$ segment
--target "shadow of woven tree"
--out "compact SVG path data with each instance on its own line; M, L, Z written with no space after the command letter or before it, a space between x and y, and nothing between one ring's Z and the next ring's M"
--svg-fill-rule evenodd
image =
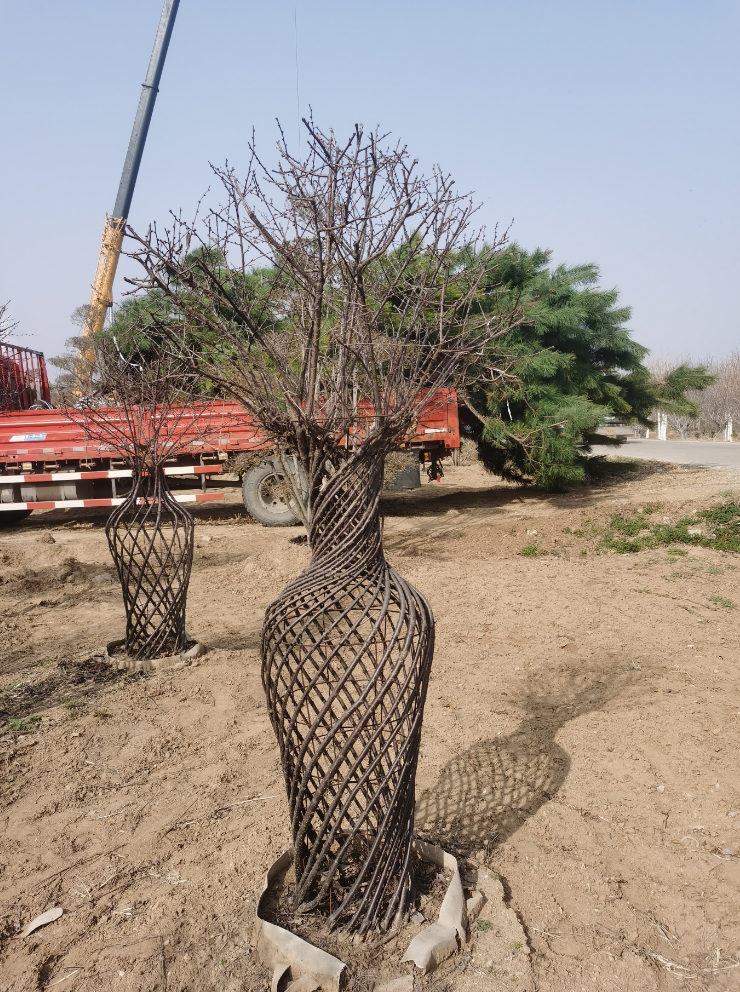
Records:
M559 730L572 719L602 707L619 693L621 680L618 676L608 685L588 675L588 684L566 693L529 693L524 700L525 718L512 734L476 742L466 751L456 754L442 770L436 783L416 799L415 835L458 852L482 850L507 839L561 789L570 771L571 757L555 740Z

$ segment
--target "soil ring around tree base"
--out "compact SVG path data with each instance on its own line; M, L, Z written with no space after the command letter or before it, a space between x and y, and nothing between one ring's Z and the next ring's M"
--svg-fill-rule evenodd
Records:
M410 974L407 965L412 964L422 973L430 972L458 951L467 941L468 923L476 918L486 899L480 892L474 891L466 900L457 859L440 848L416 839L413 848L419 866L427 876L429 894L425 897L424 914L412 910L410 919L400 928L387 934L379 940L329 934L322 929L321 921L307 917L288 920L286 899L293 862L293 849L287 849L269 868L256 908L253 943L259 960L273 972L272 989L277 992L286 984L299 981L328 992L339 992L349 972L370 971L378 989L390 980L391 984ZM313 939L334 950L333 954L273 921L277 919L309 930Z
M130 656L124 651L125 639L115 639L106 644L104 652L105 659L113 668L131 674L153 670L162 670L183 668L202 656L207 652L206 647L200 642L189 640L186 648L178 654L151 659L137 659Z

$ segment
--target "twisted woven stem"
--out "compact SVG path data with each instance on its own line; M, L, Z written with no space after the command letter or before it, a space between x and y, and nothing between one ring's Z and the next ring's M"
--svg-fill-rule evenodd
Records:
M131 657L150 659L182 650L186 643L185 622L186 600L193 558L194 524L192 516L172 496L160 466L145 475L140 467L135 469L132 490L124 502L113 511L106 525L106 535L122 588L126 618L125 650Z
M413 833L415 780L424 705L433 654L434 622L428 602L384 560L379 505L386 448L380 447L349 458L330 479L315 503L311 530L312 560L306 569L267 609L262 642L262 677L273 727L278 739L289 804L296 866L295 908L297 912L326 911L329 928L342 924L344 931L386 927L405 912L409 889L409 862Z

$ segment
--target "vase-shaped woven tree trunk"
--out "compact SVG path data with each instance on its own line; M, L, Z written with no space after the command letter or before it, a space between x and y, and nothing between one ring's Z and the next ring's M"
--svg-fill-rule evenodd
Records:
M273 726L278 739L288 795L296 871L295 908L299 913L317 910L328 914L327 926L362 932L373 926L387 927L406 910L410 886L409 867L414 817L414 790L424 703L433 654L434 620L424 596L402 579L384 558L379 509L385 451L370 452L340 468L331 478L315 504L311 532L312 557L309 566L268 608L263 630L262 675Z
M106 526L106 534L122 588L126 618L125 648L128 655L140 659L150 659L182 650L186 643L185 624L185 607L193 556L194 528L192 516L171 496L162 468L155 468L148 475L135 470L131 493L111 515Z

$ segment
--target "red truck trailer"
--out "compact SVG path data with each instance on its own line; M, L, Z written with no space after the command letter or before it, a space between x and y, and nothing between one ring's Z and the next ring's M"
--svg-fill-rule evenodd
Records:
M22 519L35 509L44 509L119 505L126 496L132 473L121 453L89 439L81 417L75 420L55 409L27 409L0 414L0 524ZM173 494L180 503L224 499L223 487L218 485L225 464L228 471L240 455L265 454L258 464L251 463L241 476L243 501L249 513L265 526L293 525L298 522L289 507L281 501L275 482L279 473L271 448L239 405L220 401L192 415L192 436L166 467L165 474L186 480L200 479L201 492ZM413 435L408 436L401 448L409 452L409 468L403 475L399 488L411 488L420 485L419 464L429 462L435 477L438 460L460 448L457 396L453 389L439 391L427 407Z

